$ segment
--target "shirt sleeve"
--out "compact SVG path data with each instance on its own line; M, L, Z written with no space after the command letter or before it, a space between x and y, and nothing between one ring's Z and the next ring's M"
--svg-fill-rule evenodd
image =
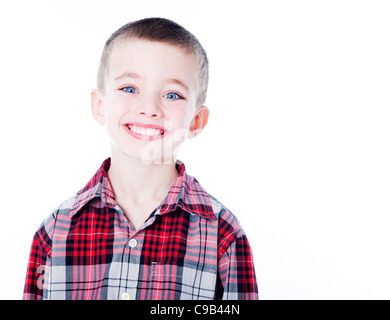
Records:
M54 220L49 218L43 222L34 236L31 247L29 257L25 282L23 298L25 300L41 300L46 298L49 277L51 258L51 239L49 235L49 231Z
M228 300L258 300L258 288L256 278L253 258L250 246L246 236L244 234L229 245L219 260L218 268L217 299Z

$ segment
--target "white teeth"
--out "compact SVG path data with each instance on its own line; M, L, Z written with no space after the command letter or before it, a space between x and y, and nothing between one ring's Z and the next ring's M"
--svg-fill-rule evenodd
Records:
M134 132L137 133L144 135L155 136L161 135L161 131L158 129L148 128L144 128L133 125L132 125L128 127L130 128L129 129Z

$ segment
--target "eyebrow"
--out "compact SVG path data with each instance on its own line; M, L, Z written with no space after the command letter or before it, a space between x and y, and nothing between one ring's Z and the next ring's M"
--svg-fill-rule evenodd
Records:
M136 73L132 72L126 72L126 71L121 74L122 75L117 76L114 80L118 80L120 79L129 77L130 78L138 79L142 78L141 76Z
M173 78L171 79L164 80L168 83L176 84L182 87L187 91L189 91L188 88L188 87L183 81L176 79Z
M133 72L129 72L125 71L114 79L115 81L118 80L125 78L142 79L142 77L138 74ZM187 85L182 81L178 79L172 78L170 78L165 80L166 83L175 84L176 84L182 87L187 91L189 91L189 89Z

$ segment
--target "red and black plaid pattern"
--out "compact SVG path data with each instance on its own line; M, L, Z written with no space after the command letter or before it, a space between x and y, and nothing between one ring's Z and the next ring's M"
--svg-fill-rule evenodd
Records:
M252 254L246 237L235 216L219 202L207 193L194 178L186 174L184 165L178 161L177 168L180 174L163 201L137 231L133 228L116 202L107 174L111 159L107 159L85 187L58 207L42 224L34 236L29 259L23 299L258 299L258 292Z

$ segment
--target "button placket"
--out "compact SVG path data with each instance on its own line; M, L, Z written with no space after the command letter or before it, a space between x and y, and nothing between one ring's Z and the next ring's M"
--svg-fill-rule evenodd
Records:
M136 239L133 238L129 240L128 244L130 248L135 248L137 245L138 244Z
M121 295L121 300L130 300L130 294L126 292L123 292Z

